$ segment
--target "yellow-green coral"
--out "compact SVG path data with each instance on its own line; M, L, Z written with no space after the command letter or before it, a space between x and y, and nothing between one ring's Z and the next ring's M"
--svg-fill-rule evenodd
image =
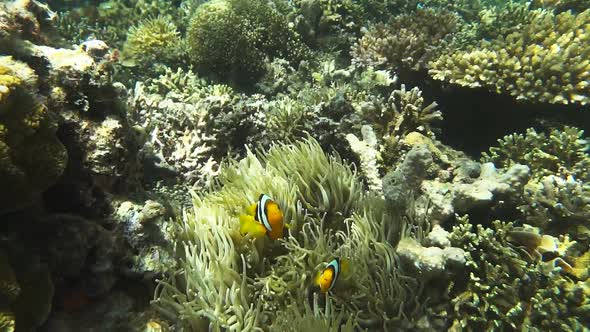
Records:
M312 278L334 255L350 258L352 267L351 278L343 278L343 284L333 289L332 306L345 316L357 316L347 326L374 328L389 328L404 319L404 312L416 309L419 301L410 299L410 288L419 286L415 281L402 278L397 262L394 247L403 229L403 222L394 215L389 214L382 198L363 194L360 184L354 173L338 158L326 156L317 142L311 139L293 145L275 146L267 152L249 153L245 159L226 166L219 176L220 188L202 197L194 196L192 211L187 211L178 225L178 252L182 269L158 286L155 304L164 315L192 329L232 329L238 331L256 329L276 322L281 327L281 317L294 316L293 311L311 315L306 308L308 297L313 298ZM265 239L254 241L239 234L239 222L237 217L261 193L267 193L277 201L283 210L285 221L291 225L287 239L275 242ZM322 308L316 304L312 307L317 324L324 324L318 313ZM331 312L323 312L329 321L338 322Z
M55 136L56 127L55 122L47 108L35 93L36 77L29 67L8 57L0 57L0 66L4 83L0 87L4 87L0 104L0 182L3 189L0 195L0 210L8 208L14 209L30 202L56 181L63 171L67 160L67 155L65 149Z
M169 60L177 57L181 50L181 41L179 32L173 22L168 17L160 16L159 17L147 19L134 26L129 29L126 42L123 49L123 56L132 61L140 63Z
M490 41L484 40L477 46L466 50L452 51L429 63L431 75L436 79L446 81L468 87L485 87L498 93L507 93L519 100L560 104L576 104L585 105L589 103L590 75L590 9L578 14L564 12L556 15L550 12L541 12L519 30Z

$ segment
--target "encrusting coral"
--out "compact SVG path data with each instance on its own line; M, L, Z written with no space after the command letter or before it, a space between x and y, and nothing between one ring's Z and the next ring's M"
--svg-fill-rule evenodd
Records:
M187 211L178 224L178 252L181 269L159 285L154 303L165 316L171 319L181 318L183 326L195 329L203 328L243 330L255 329L264 325L281 326L284 317L296 317L302 313L315 321L324 314L330 322L335 319L330 312L338 310L341 315L354 317L346 323L351 326L370 328L386 328L405 320L402 312L419 310L419 300L410 298L410 289L419 286L415 281L403 277L397 262L394 248L404 228L403 223L394 215L388 213L383 200L375 196L363 194L356 175L338 158L325 156L317 142L310 139L294 145L275 146L266 153L248 153L245 159L223 168L219 178L221 188L203 196L193 196L193 211ZM240 234L237 215L262 192L267 193L275 199L283 210L285 222L291 225L286 239L274 243L267 239L255 241ZM351 276L341 280L327 299L312 290L314 274L335 256L345 257L351 260ZM303 294L309 294L310 299L327 300L332 311L325 312L315 304L306 303L309 298ZM302 169L295 165L308 165ZM318 321L320 325L332 323Z
M498 93L510 94L518 100L558 104L574 104L585 105L590 102L589 90L590 64L590 33L590 9L577 14L568 11L559 14L543 11L534 16L530 23L523 25L521 29L489 41L483 40L477 46L462 50L451 50L429 63L429 72L435 79L449 82L468 87L484 87Z
M65 168L67 161L67 154L64 147L55 136L56 122L37 92L37 75L25 64L15 60L8 56L2 56L0 60L0 181L2 188L0 210L20 207L31 202L46 189L57 181Z

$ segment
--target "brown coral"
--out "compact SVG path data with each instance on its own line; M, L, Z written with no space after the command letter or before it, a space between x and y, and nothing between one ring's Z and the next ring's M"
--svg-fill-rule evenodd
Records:
M395 68L403 67L417 70L424 68L425 64L437 54L437 50L445 37L458 30L459 16L448 11L427 9L418 11L411 14L401 15L395 18L388 24L377 24L368 30L364 30L364 36L352 47L353 62L369 66L385 66Z

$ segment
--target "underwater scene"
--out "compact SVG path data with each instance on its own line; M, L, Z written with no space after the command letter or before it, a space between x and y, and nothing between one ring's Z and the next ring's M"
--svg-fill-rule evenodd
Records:
M154 332L559 331L590 331L590 0L0 0L0 332Z

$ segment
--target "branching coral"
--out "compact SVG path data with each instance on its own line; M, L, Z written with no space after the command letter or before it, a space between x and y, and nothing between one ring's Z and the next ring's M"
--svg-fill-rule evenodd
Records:
M424 68L427 62L434 58L437 53L439 44L449 35L457 31L459 22L456 15L447 11L437 11L428 9L417 11L412 14L400 15L387 24L378 24L366 31L363 36L352 48L353 62L368 66L383 66L393 70L398 70L403 67L408 69L419 70Z
M537 330L575 330L587 325L588 317L587 308L587 299L582 295L587 287L586 282L574 282L560 272L561 268L556 266L543 274L539 262L531 261L529 256L513 248L506 240L507 235L514 227L509 223L494 222L493 228L485 228L479 224L474 232L466 218L461 218L459 225L455 226L450 240L453 245L464 249L470 253L469 266L469 275L453 284L451 288L453 315L452 330L499 329L517 329L525 328Z
M358 155L361 162L360 168L367 182L369 189L379 191L381 190L381 181L377 164L377 161L380 157L378 150L378 142L373 130L369 125L364 125L361 130L363 137L362 141L353 134L348 134L346 138L351 146L351 149Z
M532 128L528 129L525 134L514 134L506 136L498 141L500 147L491 147L489 153L483 153L482 161L491 161L499 167L507 167L519 163L529 166L533 177L538 178L549 175L559 175L566 179L570 175L585 182L590 181L590 157L587 152L589 148L588 140L584 138L584 132L578 128L565 126L562 130L554 129L548 134L539 133Z
M590 7L590 2L587 0L568 0L570 1L562 0L532 0L532 6L554 11L557 12L562 12L570 10L576 13L582 12Z
M548 175L536 181L531 181L525 186L524 197L525 204L520 207L528 223L540 227L549 232L557 234L562 234L566 233L573 234L576 239L580 236L586 238L583 229L578 230L578 226L583 226L590 219L590 184L578 181L571 177L566 179L552 175Z
M425 101L419 88L415 87L408 91L403 83L401 88L392 92L386 102L381 101L377 99L372 100L372 106L369 102L361 111L363 120L374 127L377 135L382 139L382 144L381 151L383 164L387 167L393 164L398 157L400 141L407 135L412 132L419 132L429 137L433 137L436 130L433 126L437 121L442 120L442 113L436 109L437 105L436 101L425 106Z
M484 87L496 92L509 94L519 100L560 104L587 104L590 100L588 95L590 71L590 63L588 59L590 52L590 36L587 32L590 28L590 9L579 14L542 12L519 30L491 41L481 41L479 45L464 51L452 51L429 63L430 73L435 79L446 81L468 87Z
M275 327L280 326L286 317L303 313L315 324L338 324L342 316L333 316L335 310L351 316L345 326L386 328L405 319L404 315L420 308L419 301L410 299L410 289L418 286L415 281L403 277L396 259L394 248L403 230L403 223L395 215L389 214L383 200L375 196L364 195L355 174L337 158L324 155L318 143L311 139L294 145L275 146L266 153L249 153L246 158L225 167L218 178L220 188L202 197L194 196L193 210L186 212L178 225L178 252L182 269L158 286L156 305L167 317L181 321L184 326L195 328L231 328L237 330L258 329L264 321ZM270 194L283 209L284 217L291 227L286 239L273 244L268 240L254 241L240 234L237 215L262 192ZM329 311L319 311L318 301L325 300L318 294L313 295L312 278L333 255L350 258L351 262L351 277L343 277L341 284L330 298ZM308 294L316 299L311 308L307 302ZM328 320L321 319L325 314Z

